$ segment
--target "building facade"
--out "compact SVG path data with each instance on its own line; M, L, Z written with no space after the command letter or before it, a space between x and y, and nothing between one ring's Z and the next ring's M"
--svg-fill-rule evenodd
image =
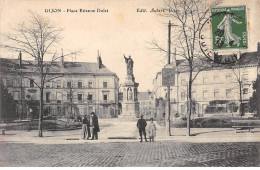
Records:
M102 64L101 56L97 56L97 63L79 62L65 62L62 56L60 62L55 63L51 68L52 69L46 77L50 79L50 81L46 82L44 86L43 98L44 102L44 116L52 116L65 117L73 119L81 115L88 115L92 112L96 112L100 118L106 118L117 117L118 113L118 97L119 79L116 74L107 69L105 65ZM31 108L34 116L37 117L39 107L40 91L36 84L40 84L40 78L32 69L36 62L32 61L28 61L0 58L1 64L1 79L12 95L13 99L17 101L17 115L22 118L27 118Z
M145 119L156 118L155 104L154 102L153 93L149 91L145 92L138 92L139 105L139 109L140 115L143 115Z
M191 91L194 104L194 109L192 118L199 117L211 116L215 114L222 114L231 116L235 116L239 115L239 109L240 101L242 101L244 111L249 112L248 106L247 104L253 92L252 83L256 80L258 72L260 52L260 43L258 43L258 52L249 52L239 56L238 62L234 65L222 65L213 63L210 68L204 70L199 72L192 85L192 91ZM173 62L169 65L175 68L175 85L170 87L171 110L171 114L186 115L187 113L188 89L189 71L187 67L187 60L178 60ZM162 85L162 72L158 72L153 82L153 90L155 99L166 99L167 93L167 87ZM165 109L156 109L163 113ZM197 72L193 72L193 76L195 76Z

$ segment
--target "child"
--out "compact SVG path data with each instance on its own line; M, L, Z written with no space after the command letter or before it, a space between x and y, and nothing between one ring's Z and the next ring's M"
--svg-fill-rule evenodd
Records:
M150 141L154 142L154 136L156 136L156 127L154 123L153 122L153 118L151 118L151 123L149 125L148 130L150 142L152 142Z

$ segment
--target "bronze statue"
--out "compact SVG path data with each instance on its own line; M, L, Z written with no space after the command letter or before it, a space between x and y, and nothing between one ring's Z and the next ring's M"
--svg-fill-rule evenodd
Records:
M126 58L124 54L125 61L127 65L127 73L128 75L132 75L133 73L133 63L134 63L132 59L131 60L131 56L128 57L130 58Z

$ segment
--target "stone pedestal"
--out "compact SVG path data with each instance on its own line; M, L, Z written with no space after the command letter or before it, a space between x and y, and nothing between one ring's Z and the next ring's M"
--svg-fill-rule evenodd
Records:
M135 119L139 117L139 110L138 93L138 88L139 84L135 82L135 79L133 75L131 74L127 76L124 84L122 84L123 92L123 96L122 111L122 115L119 116L119 118L130 119Z

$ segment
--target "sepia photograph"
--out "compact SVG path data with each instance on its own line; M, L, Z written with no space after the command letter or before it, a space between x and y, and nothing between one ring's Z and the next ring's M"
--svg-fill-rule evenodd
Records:
M260 10L260 0L254 0L88 0L0 0L0 167L260 167Z

